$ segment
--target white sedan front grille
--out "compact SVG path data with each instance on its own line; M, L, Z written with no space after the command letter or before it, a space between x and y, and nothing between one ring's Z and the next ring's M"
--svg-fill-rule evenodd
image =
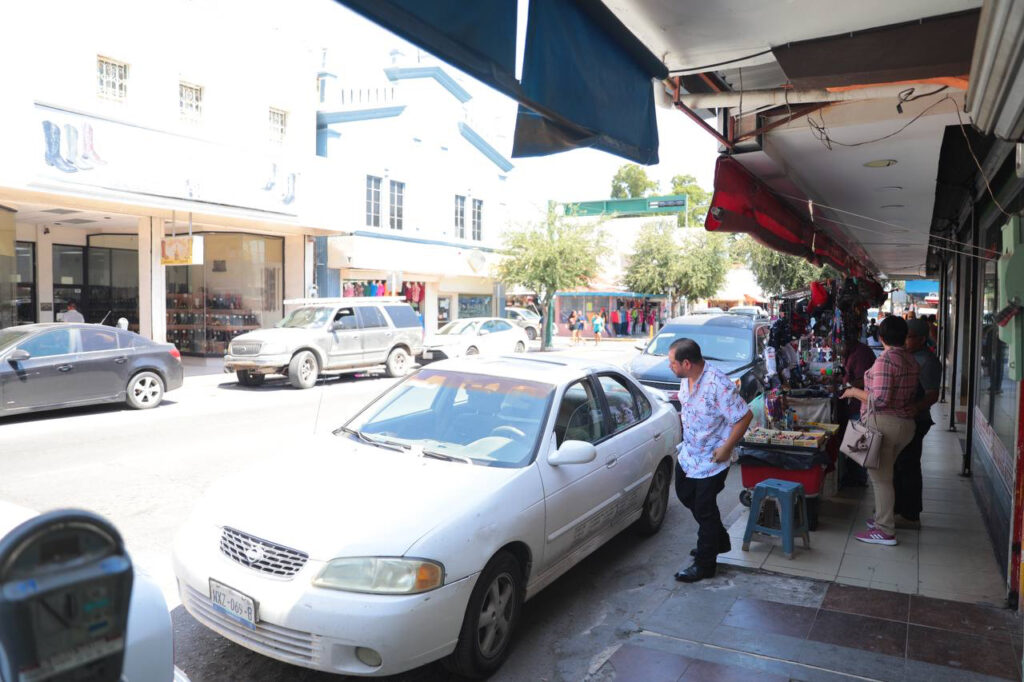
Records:
M226 556L236 562L263 573L279 577L292 577L305 565L309 557L306 553L264 540L229 527L224 527L220 541L220 550Z

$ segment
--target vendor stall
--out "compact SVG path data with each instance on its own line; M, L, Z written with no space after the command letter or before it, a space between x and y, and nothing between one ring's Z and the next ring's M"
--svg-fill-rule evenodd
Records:
M847 279L813 282L806 288L784 293L773 300L773 311L776 315L764 353L769 388L764 397L764 409L751 426L737 450L744 489L740 496L741 502L749 506L752 488L765 479L772 478L802 483L808 502L808 519L811 530L816 529L818 500L826 491L826 475L836 469L840 435L840 414L838 397L845 388L843 365L847 344L862 337L866 310L884 297L880 287L870 280Z

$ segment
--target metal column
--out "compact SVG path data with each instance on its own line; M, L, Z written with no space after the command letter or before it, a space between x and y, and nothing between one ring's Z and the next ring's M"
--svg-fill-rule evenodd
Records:
M945 403L946 376L947 366L947 352L946 333L948 306L947 300L949 291L948 282L948 260L944 254L940 260L940 284L939 301L940 311L938 322L938 329L937 348L942 367L940 384L939 403Z
M966 370L967 384L966 441L961 476L971 476L971 467L972 461L977 380L976 363L979 353L979 336L978 323L980 303L977 288L979 280L980 264L981 258L976 254L980 240L980 227L977 222L973 206L971 213L972 227L967 286L961 290L967 298L969 312L966 330L969 336L968 353L963 364Z

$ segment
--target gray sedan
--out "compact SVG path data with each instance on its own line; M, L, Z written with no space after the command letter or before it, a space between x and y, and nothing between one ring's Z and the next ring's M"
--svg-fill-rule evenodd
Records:
M0 329L0 415L13 414L108 402L125 402L134 409L152 408L160 403L165 392L181 387L184 374L179 352L173 344L155 342L130 331L94 324L40 323Z

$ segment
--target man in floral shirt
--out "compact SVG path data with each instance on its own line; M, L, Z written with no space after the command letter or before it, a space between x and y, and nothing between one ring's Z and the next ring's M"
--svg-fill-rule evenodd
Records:
M670 368L681 380L679 394L683 439L678 449L675 485L677 497L693 514L699 525L697 548L690 554L694 557L693 564L675 574L676 580L689 583L715 576L718 554L730 551L731 544L717 505L717 494L724 488L733 449L745 433L753 415L732 381L719 370L705 362L698 344L691 339L681 338L673 342L668 351Z

